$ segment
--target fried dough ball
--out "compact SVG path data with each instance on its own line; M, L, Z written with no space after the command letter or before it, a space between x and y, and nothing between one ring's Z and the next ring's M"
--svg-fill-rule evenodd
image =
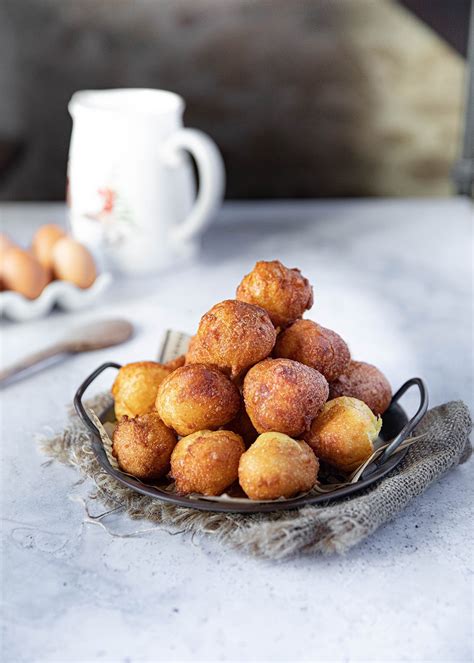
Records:
M176 483L176 490L181 493L200 493L204 495L220 495L227 488L237 480L239 461L245 447L241 437L233 432L225 430L214 431L206 430L200 430L181 439L176 446L171 457L171 473Z
M267 311L274 325L278 327L285 328L303 315L304 311L310 309L313 304L313 290L308 280L302 276L300 270L287 268L279 260L273 261L258 261L252 271L244 277L237 289L236 295L238 300L261 306Z
M116 426L113 436L113 454L117 458L120 469L144 481L156 481L165 475L169 469L171 454L177 442L177 437L174 432L165 425L156 412L150 412L133 418L124 417Z
M225 426L226 429L234 432L241 436L247 448L255 441L259 434L253 425L248 414L247 413L244 406L242 406L235 417Z
M276 338L276 331L266 311L258 306L235 300L226 300L214 306L201 319L197 334L188 352L187 363L202 363L216 366L233 377L237 376L251 366L268 356L272 351Z
M121 367L112 386L112 394L115 400L115 413L118 421L124 416L133 417L147 413L155 410L155 402L159 387L163 380L170 374L170 370L161 364L151 361L143 361L130 363Z
M278 431L295 438L310 428L311 423L328 398L328 384L325 378L316 370L290 359L267 359L250 369L245 378L243 392L246 410L257 432Z
M170 360L164 364L164 367L170 371L171 372L185 365L185 355L180 355L174 359Z
M311 489L315 484L319 467L318 460L309 446L303 441L299 441L279 432L268 432L259 436L252 446L241 456L239 466L239 483L249 498L253 500L272 500L280 497L289 498L297 494Z
M186 349L185 356L185 358L191 349L192 351L193 344L195 341L197 334L197 333L194 334L189 337L189 339L188 344Z
M377 437L381 428L382 420L376 417L365 403L355 398L345 397L339 397L326 403L318 417L313 421L309 433L305 434L305 439L319 459L344 472L350 472L354 470L373 453L373 442Z
M392 396L391 386L384 374L374 366L367 363L356 361L350 361L348 365L343 372L337 379L329 385L330 389L329 399L332 399L341 396L348 396L356 398L366 403L375 415L383 414L386 411L390 404Z
M201 364L190 364L177 369L164 380L159 389L156 401L156 407L163 421L180 435L185 436L204 429L216 429L224 425L234 417L239 410L241 399L237 388L226 375L214 367Z
M201 345L196 334L190 340L185 357L185 364L206 363L210 364L208 354Z
M350 353L348 347L344 341L337 333L310 320L298 320L278 336L273 355L277 357L289 358L300 362L317 370L324 375L329 382L334 380L344 371L350 360Z

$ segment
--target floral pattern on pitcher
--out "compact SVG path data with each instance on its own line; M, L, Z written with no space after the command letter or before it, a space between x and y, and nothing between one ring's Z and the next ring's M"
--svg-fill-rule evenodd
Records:
M122 243L131 234L132 228L136 231L136 225L130 210L123 198L115 189L109 186L105 186L97 189L97 193L101 201L101 208L96 212L90 212L83 215L90 220L95 221L101 224L103 241L110 246L116 246Z

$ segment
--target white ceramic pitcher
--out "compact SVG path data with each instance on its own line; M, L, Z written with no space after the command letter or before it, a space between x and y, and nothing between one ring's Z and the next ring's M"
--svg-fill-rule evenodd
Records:
M155 271L189 258L196 252L202 232L211 221L222 200L225 178L223 162L215 143L202 132L182 127L183 98L171 92L149 89L117 89L75 92L68 105L73 120L68 169L68 198L72 231L75 237L105 258L107 264L127 273L141 273ZM199 178L199 189L196 196L193 171L188 152L196 162Z

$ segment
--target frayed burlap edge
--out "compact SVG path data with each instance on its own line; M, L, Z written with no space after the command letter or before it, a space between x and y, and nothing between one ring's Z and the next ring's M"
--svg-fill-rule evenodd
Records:
M123 510L133 519L143 519L175 531L212 534L224 543L261 557L280 559L299 553L343 553L361 541L394 517L414 498L422 493L451 468L468 459L472 450L468 437L473 425L467 406L462 401L454 401L430 410L416 430L417 435L424 434L424 438L413 445L400 465L387 477L354 497L339 501L271 514L225 514L204 512L172 506L139 494L121 485L100 467L91 448L90 435L75 413L71 411L66 428L58 434L40 439L41 448L50 457L75 468L94 482L96 495L108 508ZM99 412L111 404L110 394L102 394L89 401L88 406Z

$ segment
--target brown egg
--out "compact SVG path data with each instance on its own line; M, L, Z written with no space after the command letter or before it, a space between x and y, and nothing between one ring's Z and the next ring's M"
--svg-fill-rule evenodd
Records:
M315 485L319 466L318 461L310 447L303 441L295 440L284 434L276 432L268 432L259 436L249 449L241 456L239 466L239 483L249 498L253 500L273 500L281 497L290 498L301 492L310 490Z
M94 282L96 278L96 267L92 256L88 250L80 243L68 237L64 237L55 243L53 249L53 266L55 275L57 279L68 281L83 289L90 287Z
M257 432L277 431L295 438L308 429L311 423L327 399L329 390L327 381L318 371L300 363L289 359L268 359L257 364L249 370L244 380L243 392L246 410Z
M6 252L10 249L16 246L12 240L6 235L0 232L0 291L6 290L5 284L3 280L2 274L3 264L3 257Z
M0 233L0 257L8 250L11 248L15 247L16 245L8 236L2 233Z
M21 294L28 299L34 299L39 296L48 282L48 274L36 258L32 256L29 252L19 248L14 247L7 250L0 258L1 263L0 272L3 283L6 290L12 290Z
M190 364L176 369L164 380L159 389L156 401L156 409L165 423L181 435L189 435L200 430L209 429L216 429L223 426L235 416L240 406L240 395L237 388L226 375L214 367L200 364Z
M308 280L302 276L300 270L287 268L278 260L257 262L252 271L244 277L237 289L236 296L238 300L260 306L267 311L273 323L276 327L284 328L302 316L304 312L313 306L313 290Z
M113 454L117 458L120 469L144 481L155 481L164 476L169 470L171 454L177 442L177 438L174 432L165 426L155 411L133 418L126 417L117 424L113 436Z
M224 430L214 431L202 430L182 438L175 447L171 459L171 473L176 483L176 488L179 493L198 493L206 495L220 495L227 488L237 480L239 461L242 454L246 449L240 436L230 431Z
M380 431L382 424L381 417L377 418L365 403L355 398L347 397L339 397L327 402L320 413L313 422L309 432L303 437L319 459L344 472L350 472L354 470L373 453L373 443Z
M112 394L114 398L115 414L118 420L125 416L135 417L155 410L155 402L159 387L164 380L172 372L168 368L159 363L151 361L141 361L127 364L121 367L112 386Z
M347 345L337 333L310 320L298 320L278 336L273 355L277 357L289 358L298 361L319 371L329 382L334 380L344 371L350 360L350 353Z
M58 225L52 224L48 224L40 227L35 234L32 241L32 250L34 254L46 270L51 271L53 268L53 248L58 240L66 236L66 233Z

